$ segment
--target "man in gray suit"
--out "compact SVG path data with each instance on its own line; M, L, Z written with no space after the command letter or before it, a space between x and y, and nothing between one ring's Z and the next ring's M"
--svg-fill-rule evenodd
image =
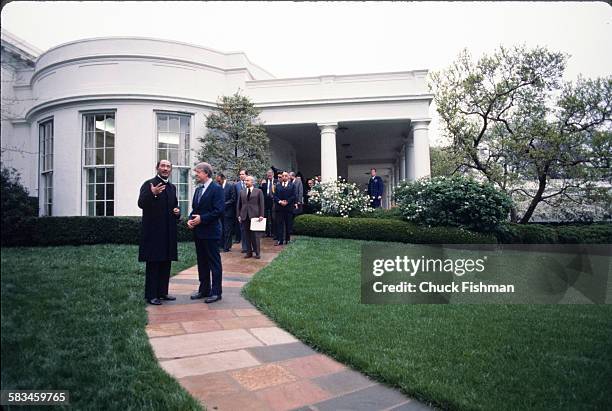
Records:
M240 192L237 204L237 214L243 228L243 235L245 236L247 244L247 252L244 258L251 258L255 252L254 258L260 259L260 241L259 232L251 231L251 218L257 218L262 222L265 212L263 192L258 188L254 187L254 176L246 176L245 180L246 188Z

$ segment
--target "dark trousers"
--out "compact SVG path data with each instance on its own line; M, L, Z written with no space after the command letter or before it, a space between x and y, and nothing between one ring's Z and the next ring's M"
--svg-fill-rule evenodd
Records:
M235 217L233 218L234 224L234 230L235 238L235 242L240 243L241 241L241 233L240 224L238 221L237 217Z
M221 219L222 223L222 234L223 232L222 248L227 251L231 249L232 245L234 230L234 216L224 217Z
M198 291L206 296L216 295L220 296L222 293L222 268L221 259L219 251L219 240L213 239L195 239L195 244L197 257L198 271L200 285Z
M163 261L161 262L146 262L145 281L145 299L150 300L155 298L159 298L168 294L169 280L170 277L171 261Z
M265 235L268 237L276 237L276 229L274 223L274 213L272 209L272 207L265 209L265 213L264 217L266 218L266 228Z
M247 215L247 220L242 223L244 230L244 235L247 241L247 253L250 254L260 255L260 240L259 233L255 231L250 231L251 219Z
M376 199L372 199L371 203L371 207L373 208L377 208L381 207L381 199L375 198Z
M276 240L280 243L285 243L290 241L291 220L293 215L291 209L285 211L276 211L277 235Z

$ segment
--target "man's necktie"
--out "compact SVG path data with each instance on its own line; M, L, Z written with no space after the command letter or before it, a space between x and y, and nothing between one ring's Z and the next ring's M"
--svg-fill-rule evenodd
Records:
M249 201L251 196L251 188L248 189L247 197L247 201Z

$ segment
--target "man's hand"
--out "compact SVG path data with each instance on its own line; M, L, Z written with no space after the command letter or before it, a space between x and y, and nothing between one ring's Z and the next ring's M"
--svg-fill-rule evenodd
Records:
M262 221L264 217L262 216L260 216L258 220L259 221L261 222Z
M188 220L187 224L190 229L194 229L195 227L201 223L200 215L197 215L193 214L191 219L189 220Z
M238 222L241 223L241 218L242 217L238 216Z
M159 183L159 184L155 186L154 186L151 182L150 187L152 194L156 196L160 194L164 191L166 187L163 183Z
M173 211L174 215L177 216L180 214L180 209L178 208L174 208Z

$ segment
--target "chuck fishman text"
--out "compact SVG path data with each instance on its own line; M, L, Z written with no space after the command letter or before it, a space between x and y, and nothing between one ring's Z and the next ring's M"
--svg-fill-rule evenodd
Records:
M515 293L514 285L510 284L487 284L480 282L472 282L466 281L459 283L437 284L430 282L422 282L418 284L403 281L395 284L385 284L381 282L373 282L373 291L377 293L465 293Z

